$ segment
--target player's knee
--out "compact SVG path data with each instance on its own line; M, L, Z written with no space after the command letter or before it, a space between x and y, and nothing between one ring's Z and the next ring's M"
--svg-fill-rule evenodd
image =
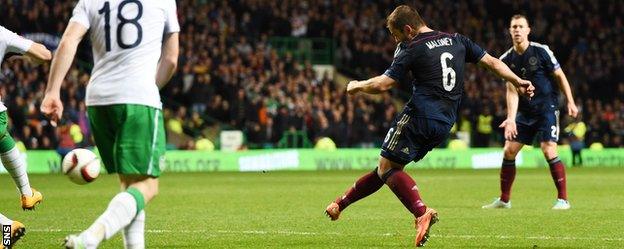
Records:
M404 166L393 162L383 157L381 157L379 163L379 165L377 169L377 173L380 178L385 181L385 180L391 173L392 170L402 170Z
M159 193L159 189L158 184L154 184L156 185L152 188L152 198L156 197Z
M158 181L155 179L150 179L150 180L146 182L146 202L149 202L159 194L159 190Z
M388 166L381 163L380 163L378 167L377 168L377 174L381 179L385 173L391 170L391 167Z
M506 146L504 149L504 158L507 159L511 160L515 159L517 154L518 154L519 151L520 150L511 146Z
M542 152L544 153L544 157L546 157L546 159L552 159L558 156L556 146L555 148L549 147L545 148L542 148Z
M143 188L144 189L140 189L144 197L145 203L148 203L158 195L158 189L150 188L149 189Z
M141 180L133 182L133 183L128 185L129 187L133 187L139 190L143 196L145 203L147 203L151 201L154 197L158 195L159 191L158 186L158 180L154 178L148 178Z
M558 156L556 149L556 145L543 145L542 147L542 151L546 159L552 159Z
M556 152L550 151L548 152L544 152L544 155L547 160L553 159L559 156L558 155Z
M508 149L505 149L504 152L504 158L507 159L515 158L516 155L517 154L512 151Z

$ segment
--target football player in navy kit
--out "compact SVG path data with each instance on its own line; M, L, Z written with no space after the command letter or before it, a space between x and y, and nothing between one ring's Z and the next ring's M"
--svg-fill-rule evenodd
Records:
M513 84L523 94L532 95L533 87L530 81L524 80L517 76L501 61L491 56L483 49L466 37L459 34L450 34L429 29L416 10L408 6L403 5L396 8L387 18L387 26L395 40L399 43L392 64L382 75L363 81L350 81L347 87L347 94L354 94L361 92L372 94L384 92L399 84L410 84L401 80L410 72L414 78L411 84L413 89L411 98L403 110L396 118L387 135L383 144L379 163L376 169L358 179L354 185L343 195L327 206L326 213L332 220L338 219L341 212L349 205L377 191L385 184L391 189L409 211L414 215L416 232L415 244L420 247L427 241L430 226L437 221L437 211L427 207L421 199L415 182L403 169L407 163L422 159L427 153L446 139L456 118L457 111L464 88L463 76L465 63L479 63Z
M515 163L516 156L525 143L530 145L537 139L550 168L552 177L558 192L557 199L552 209L559 210L566 210L571 207L567 199L565 169L557 153L557 144L559 133L558 91L562 91L567 101L567 114L575 118L578 112L568 81L552 51L547 46L527 40L530 30L527 18L522 15L516 15L511 18L509 31L513 42L513 47L503 54L500 59L524 79L530 80L535 85L535 95L531 99L519 96L512 84L507 83L507 105L508 111L507 118L501 125L505 130L505 137L504 156L500 174L501 196L482 208L511 208L510 198L511 188L516 174Z

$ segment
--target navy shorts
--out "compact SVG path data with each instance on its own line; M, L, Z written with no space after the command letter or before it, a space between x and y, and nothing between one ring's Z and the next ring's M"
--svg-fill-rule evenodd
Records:
M422 159L427 153L447 139L452 125L437 120L424 118L415 118L403 113L396 118L386 136L382 145L381 156L393 162L405 165L412 161L416 162Z
M546 142L550 141L557 142L559 138L559 110L552 110L539 114L531 115L519 113L516 118L516 122L518 134L515 141L531 146L536 138L540 142Z

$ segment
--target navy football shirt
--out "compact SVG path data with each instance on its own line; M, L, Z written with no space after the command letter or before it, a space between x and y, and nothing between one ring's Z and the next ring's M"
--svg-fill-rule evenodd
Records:
M521 113L530 115L554 110L558 108L558 96L559 88L554 79L552 73L561 67L551 50L545 45L534 42L530 42L530 44L523 54L519 54L512 48L502 55L500 59L509 66L511 70L521 78L531 81L535 87L535 94L530 100L524 96L520 96L518 109Z
M391 65L384 74L398 82L402 82L408 72L412 72L413 79L412 84L412 96L405 108L405 113L414 117L422 117L439 120L452 125L456 120L457 112L464 89L464 83L463 79L465 62L476 63L485 55L486 51L467 38L459 34L450 34L437 31L432 31L419 34L410 41L400 44L395 52L395 56Z

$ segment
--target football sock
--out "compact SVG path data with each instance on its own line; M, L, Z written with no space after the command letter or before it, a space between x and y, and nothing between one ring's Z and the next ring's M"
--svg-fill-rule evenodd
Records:
M143 196L138 189L130 187L124 192L122 192L113 197L104 213L86 230L80 235L85 243L90 246L97 246L102 240L111 238L115 234L128 225L143 208L145 204Z
M352 187L347 190L343 196L337 198L336 202L339 206L339 210L341 211L351 204L361 199L370 195L378 190L382 187L384 183L380 178L377 173L377 167L373 171L361 177L354 183Z
M558 193L558 198L561 199L567 200L566 181L565 171L565 167L564 165L559 158L560 157L555 157L555 158L548 160L548 162L550 169L551 175L557 189Z
M382 178L386 184L394 193L408 210L416 217L422 216L426 211L426 206L422 201L419 195L418 188L414 180L406 173L402 170L392 169L387 172L383 174Z
M500 183L501 193L500 200L504 202L509 202L510 199L511 189L515 178L516 172L515 160L511 160L503 159L503 161L500 173Z
M130 224L126 226L123 230L123 237L125 249L144 249L145 247L144 233L146 216L144 209L138 213L130 223Z
M30 185L28 177L26 170L26 165L18 149L13 145L13 147L7 151L0 153L0 159L2 163L13 179L21 194L29 197L33 195ZM11 137L5 136L0 143L7 143L3 140L9 139L12 141ZM3 148L0 144L0 152Z
M13 221L5 216L1 214L0 215L0 225L12 225Z

